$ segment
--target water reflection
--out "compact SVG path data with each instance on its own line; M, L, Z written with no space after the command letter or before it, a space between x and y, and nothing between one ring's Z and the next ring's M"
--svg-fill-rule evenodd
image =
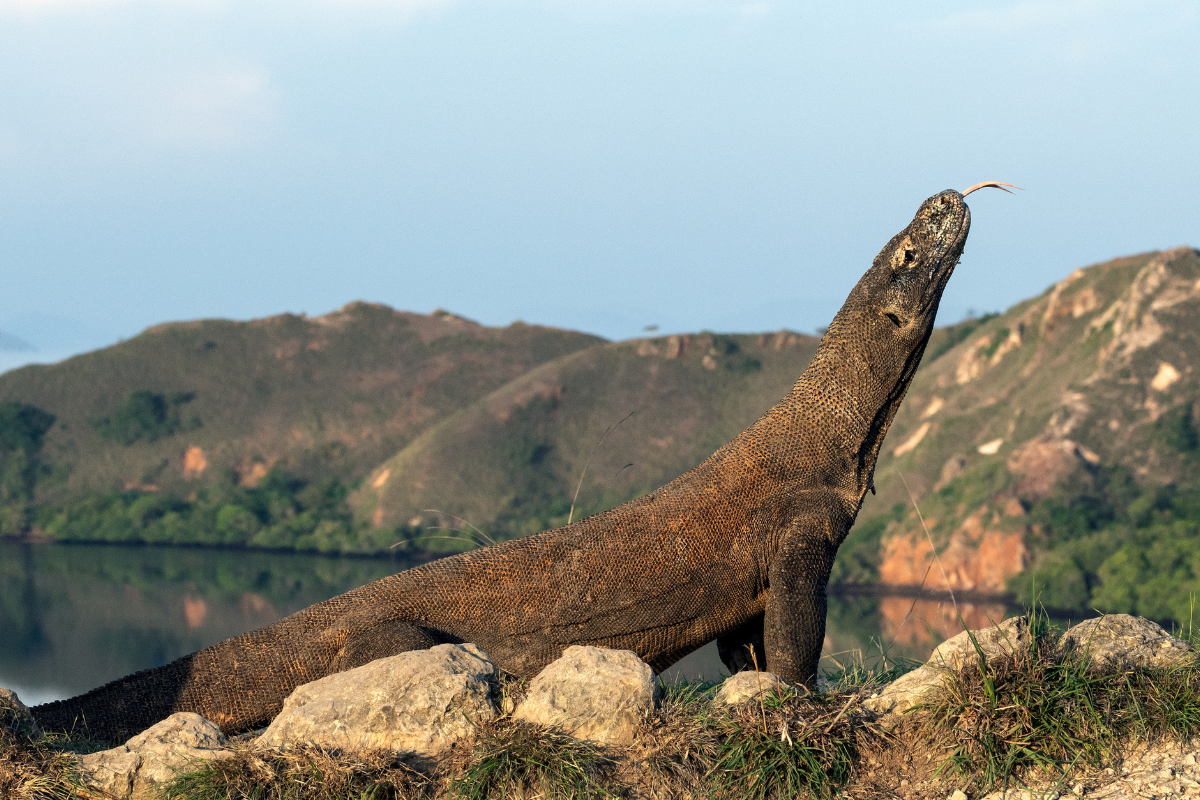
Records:
M159 665L239 633L265 626L295 611L410 566L407 562L330 558L306 555L141 547L0 544L0 686L14 689L30 704L73 695L132 672ZM936 644L960 631L959 614L973 627L983 627L1016 610L997 603L968 603L903 597L831 597L822 665L827 672L860 660L867 663L903 657L924 660ZM681 661L667 676L718 678L725 672L711 645Z
M34 703L69 696L138 670L159 665L226 638L271 623L302 608L407 567L406 562L328 558L302 555L143 547L32 545L0 543L0 686L16 689L24 701Z

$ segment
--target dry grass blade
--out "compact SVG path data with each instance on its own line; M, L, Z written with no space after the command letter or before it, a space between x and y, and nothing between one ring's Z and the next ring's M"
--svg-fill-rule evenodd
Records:
M568 517L567 524L569 525L573 519L573 512L588 468L594 456L599 449L610 432L621 425L635 413L636 409L630 412L615 425L610 425L604 432L586 460L581 473L572 501Z

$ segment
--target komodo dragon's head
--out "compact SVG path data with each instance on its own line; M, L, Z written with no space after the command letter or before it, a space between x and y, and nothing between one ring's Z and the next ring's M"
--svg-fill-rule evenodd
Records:
M921 350L932 328L943 291L964 249L970 225L970 213L962 195L953 189L932 196L922 204L911 223L883 248L857 288L865 291L863 310L867 312L856 321L869 326L871 339L890 345L889 349L906 351Z
M821 398L822 413L829 416L830 433L858 462L849 486L845 486L856 509L869 486L881 443L918 366L931 333L942 293L962 254L970 226L970 212L963 198L981 186L1004 187L991 182L961 192L948 190L932 196L921 205L911 222L882 249L832 322L802 383Z
M881 345L893 355L914 355L919 360L933 326L942 293L962 254L970 227L970 213L964 197L981 188L994 187L1007 192L1009 184L986 181L961 192L948 190L932 196L921 205L912 221L883 248L852 294L839 318L849 310L851 319L840 320L852 323L856 332Z

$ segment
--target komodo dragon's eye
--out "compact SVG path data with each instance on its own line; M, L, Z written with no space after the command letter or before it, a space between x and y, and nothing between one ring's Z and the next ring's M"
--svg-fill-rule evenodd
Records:
M910 239L906 237L900 244L894 252L891 258L891 264L894 270L911 264L915 262L918 257Z

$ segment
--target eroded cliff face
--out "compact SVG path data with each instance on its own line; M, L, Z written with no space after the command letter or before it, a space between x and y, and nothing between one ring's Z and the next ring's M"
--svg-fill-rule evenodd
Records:
M879 580L884 584L904 586L922 586L933 591L959 590L976 593L999 593L1004 591L1009 578L1019 573L1028 565L1030 554L1025 542L1026 528L1009 525L1003 530L1000 514L996 511L985 521L986 508L981 508L966 518L951 535L948 544L935 557L932 539L922 530L895 534L884 542ZM1017 504L1018 511L1023 516L1023 509Z
M1027 528L1023 522L1024 510L1015 501L1009 505L1009 518L983 507L969 515L951 534L947 545L935 554L931 536L926 535L924 528L894 534L884 540L879 571L881 583L895 586L920 587L933 592L959 593L974 597L1004 592L1010 578L1021 573L1030 564L1031 554L1026 542ZM1005 612L1005 604L969 602L947 599L935 600L885 596L879 601L883 635L901 644L911 646L929 644L960 631L964 620L970 628L984 627L1000 620Z

